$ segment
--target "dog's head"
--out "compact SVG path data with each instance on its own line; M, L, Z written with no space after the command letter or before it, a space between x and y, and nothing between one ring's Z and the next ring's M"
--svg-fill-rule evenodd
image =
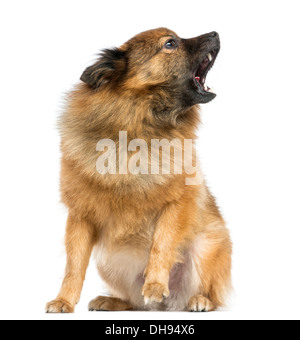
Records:
M180 38L173 32L164 28L160 28L142 33L136 36L119 48L106 50L101 55L98 61L93 65L87 68L80 79L96 91L107 85L120 89L127 89L145 92L156 87L168 92L170 102L173 98L177 103L180 99L182 106L187 107L202 103L207 103L214 99L216 95L212 93L205 83L207 74L213 65L216 59L220 49L220 42L219 35L215 32L207 34L191 39L184 39Z

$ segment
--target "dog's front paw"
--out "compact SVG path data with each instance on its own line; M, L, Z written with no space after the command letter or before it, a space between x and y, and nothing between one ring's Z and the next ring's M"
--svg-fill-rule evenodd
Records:
M162 299L169 297L170 292L168 287L169 286L158 283L148 283L146 282L143 288L142 294L144 297L144 301L146 305L153 302L160 303L164 300Z
M74 307L73 307L67 302L63 300L56 300L49 302L46 306L46 313L54 313L58 314L65 313L74 313Z

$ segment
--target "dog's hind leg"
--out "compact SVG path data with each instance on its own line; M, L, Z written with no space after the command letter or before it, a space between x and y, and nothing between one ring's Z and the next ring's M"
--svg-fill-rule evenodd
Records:
M226 300L231 290L231 261L232 247L228 231L225 227L216 225L207 229L205 233L199 237L195 243L192 251L192 255L200 280L199 293L191 298L188 305L188 310L198 312L215 310L226 305Z
M131 305L129 303L118 298L111 297L107 297L99 296L90 302L88 307L89 311L128 311L133 309Z

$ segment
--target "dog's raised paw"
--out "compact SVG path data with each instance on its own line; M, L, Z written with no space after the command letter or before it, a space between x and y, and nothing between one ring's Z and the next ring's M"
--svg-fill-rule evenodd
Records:
M74 307L71 306L67 301L61 300L53 300L46 305L46 313L55 314L59 314L66 313L66 314L70 313L74 313Z
M190 299L188 306L188 310L191 312L210 312L215 310L215 307L211 301L207 298L201 295L197 295Z
M169 290L168 286L158 283L145 283L144 287L143 288L142 294L144 297L144 301L146 305L154 302L158 303L162 302L164 298L168 298L170 293L169 294Z

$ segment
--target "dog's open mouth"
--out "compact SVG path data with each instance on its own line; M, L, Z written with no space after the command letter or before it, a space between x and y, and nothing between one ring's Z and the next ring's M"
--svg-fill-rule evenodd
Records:
M200 63L196 72L195 73L194 78L197 89L197 91L203 94L208 93L213 93L210 88L206 85L206 78L208 73L211 69L214 64L215 61L219 52L219 49L213 49L208 53Z

